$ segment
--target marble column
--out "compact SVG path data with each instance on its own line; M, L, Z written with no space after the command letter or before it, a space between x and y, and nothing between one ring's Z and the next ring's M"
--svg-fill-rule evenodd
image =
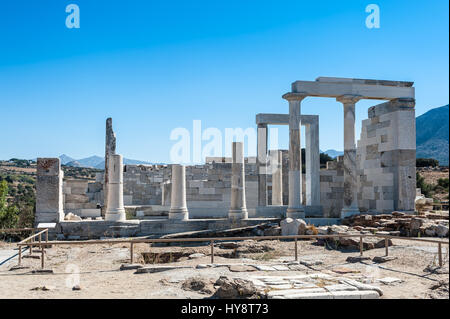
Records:
M343 207L341 213L341 218L343 218L360 213L357 200L357 174L356 155L355 132L355 106L360 97L353 95L345 95L336 99L343 104L344 116L344 192Z
M284 99L288 100L289 104L289 203L286 215L286 217L295 218L304 218L305 216L304 208L302 204L302 174L300 129L301 127L301 101L307 96L297 93L288 93L283 96Z
M177 164L172 164L172 178L171 201L171 207L169 213L169 219L182 220L187 220L189 219L186 201L186 185L185 166Z
M283 206L283 200L282 177L282 152L278 150L269 150L270 160L270 164L272 176L272 206Z
M122 155L112 154L109 158L108 185L108 189L107 208L105 216L105 221L122 221L126 219L125 211L123 201L123 160Z
M262 207L267 206L268 201L267 200L267 154L268 146L267 148L268 139L267 128L267 124L258 124L257 141L257 163L258 185L258 206Z
M306 160L305 158L306 170L306 206L320 206L320 161L319 138L319 128L318 115L312 122L306 125L305 136L305 152Z
M232 147L232 166L231 189L231 206L228 215L229 219L235 220L248 218L248 214L246 206L245 187L245 172L244 151L243 142L233 142Z

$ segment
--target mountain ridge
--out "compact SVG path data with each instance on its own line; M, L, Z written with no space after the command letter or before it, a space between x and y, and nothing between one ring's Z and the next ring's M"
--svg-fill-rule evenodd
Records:
M439 161L440 165L449 165L449 105L447 105L429 110L429 111L416 118L416 158L433 158Z

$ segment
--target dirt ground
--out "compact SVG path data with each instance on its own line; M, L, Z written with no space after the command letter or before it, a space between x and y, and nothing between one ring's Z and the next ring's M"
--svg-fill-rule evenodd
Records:
M378 264L368 260L351 264L345 260L350 256L359 256L359 251L340 251L317 245L315 241L299 241L298 250L300 259L320 259L324 264L311 266L299 271L257 271L247 272L231 271L227 266L199 269L195 269L196 264L210 264L210 246L180 246L152 247L147 244L137 244L134 251L135 262L145 262L142 253L173 252L182 252L184 256L176 261L157 265L191 266L191 268L177 269L154 273L135 274L135 270L119 270L122 264L129 263L130 253L129 246L120 244L102 244L78 246L55 246L46 251L46 269L52 269L54 274L32 273L32 270L40 269L39 252L32 252L37 258L23 258L23 265L30 268L9 270L17 264L17 257L0 266L0 298L165 298L204 298L212 296L182 289L183 281L190 278L198 278L216 280L221 276L244 279L250 276L289 276L310 273L323 273L350 278L356 275L371 279L383 290L383 298L448 298L448 275L448 245L442 245L445 264L438 274L425 271L426 266L437 266L437 245L426 243L398 240L394 240L394 246L390 247L389 255L398 259ZM294 259L294 243L286 241L261 241L262 251L252 252L244 247L238 249L238 259L233 254L234 250L215 248L214 264L247 264L268 265ZM385 285L375 280L387 277L396 277L404 282L394 285ZM384 256L385 250L381 248L364 252L365 257ZM0 250L6 251L16 249L15 244L0 243ZM206 256L193 259L186 257L192 253L202 253ZM81 290L72 290L75 285L80 285ZM23 256L28 256L28 250Z

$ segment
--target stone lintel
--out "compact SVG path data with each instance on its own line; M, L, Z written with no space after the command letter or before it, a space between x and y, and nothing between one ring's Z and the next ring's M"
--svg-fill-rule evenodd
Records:
M318 77L317 79L316 77L316 82L339 83L352 83L372 85L390 86L399 87L412 87L414 84L414 82L404 81L381 80L371 79L346 78L331 77Z
M256 124L258 125L262 124L271 125L289 125L289 114L276 114L264 113L260 113L256 115ZM301 124L304 125L314 124L318 123L319 117L318 115L307 115L301 114L300 116L301 120Z
M415 88L406 86L392 86L376 84L377 83L372 84L356 83L351 81L343 82L304 81L297 81L292 84L292 94L296 94L305 95L313 97L323 97L336 98L345 95L356 95L361 96L361 99L391 100L401 98L415 98ZM290 97L289 93L284 96Z

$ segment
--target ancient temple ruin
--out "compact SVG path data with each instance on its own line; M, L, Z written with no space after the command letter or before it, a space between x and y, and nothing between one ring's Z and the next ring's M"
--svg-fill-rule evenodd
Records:
M233 158L207 157L203 165L123 165L122 156L115 153L116 141L111 118L106 122L105 172L97 176L96 181L63 180L59 159L38 159L36 222L56 222L59 235L84 237L155 235L193 230L214 229L250 225L287 217L302 218L315 225L338 223L340 219L363 212L382 213L395 211L414 212L415 186L415 96L413 82L318 77L315 81L297 81L292 83L291 91L283 95L289 106L287 114L256 114L257 156L244 158L242 142L227 146L233 149ZM320 138L319 116L301 114L301 102L308 97L334 98L339 109L330 111L342 116L344 124L344 155L328 163L324 169L320 168L319 142ZM289 129L289 150L268 150L268 129L269 125L287 125ZM368 118L362 121L362 129L357 142L355 128L355 106L362 99L387 101L368 108ZM305 173L302 173L301 133L305 129ZM70 213L80 216L79 221L64 221L64 214Z

